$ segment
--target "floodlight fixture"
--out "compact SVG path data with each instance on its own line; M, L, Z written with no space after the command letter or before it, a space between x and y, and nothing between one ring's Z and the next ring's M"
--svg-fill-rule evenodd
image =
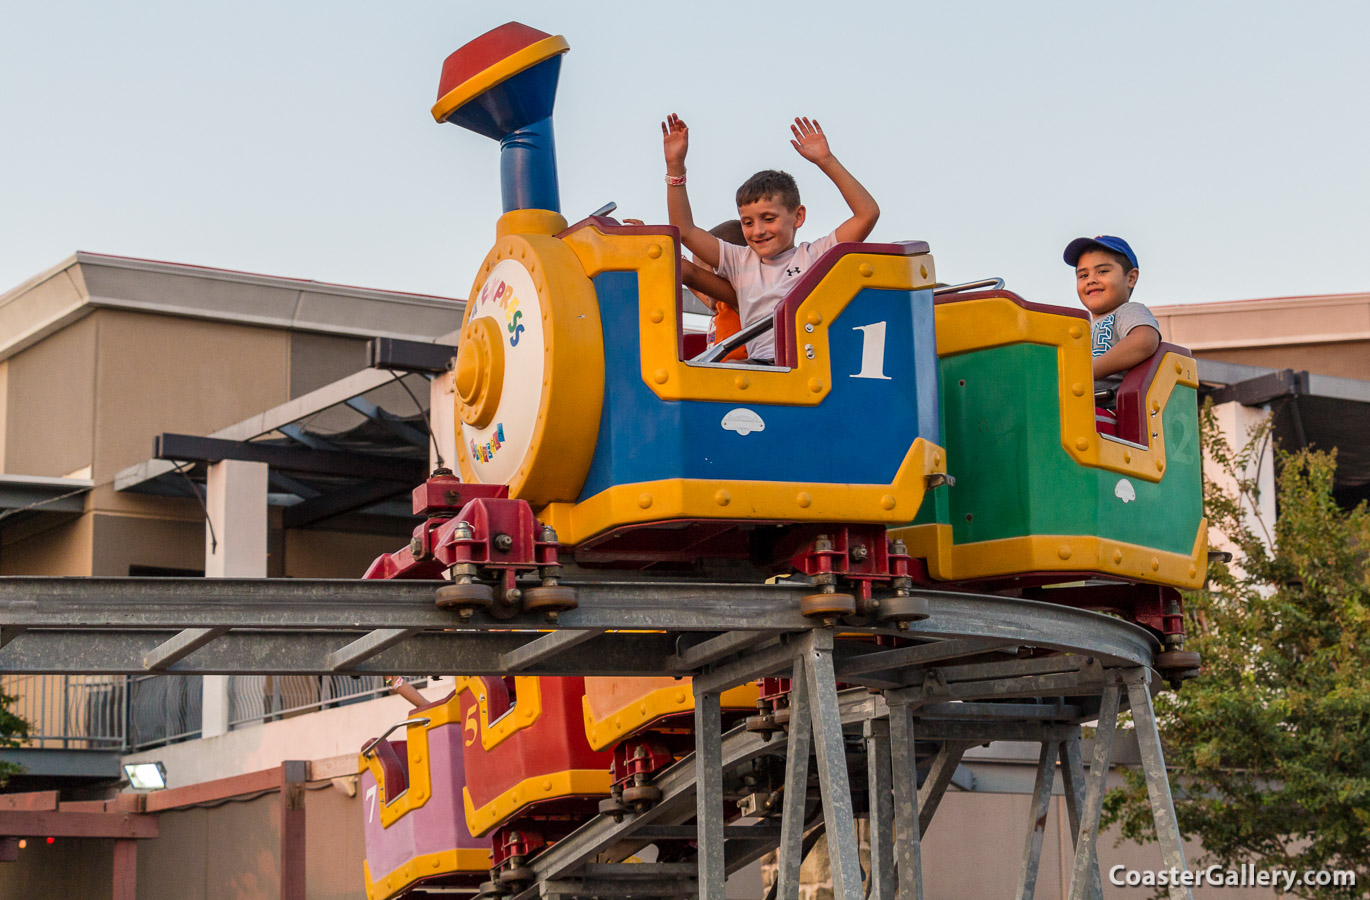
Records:
M132 788L136 790L157 790L166 788L166 770L164 764L160 761L132 763L123 765L124 772Z

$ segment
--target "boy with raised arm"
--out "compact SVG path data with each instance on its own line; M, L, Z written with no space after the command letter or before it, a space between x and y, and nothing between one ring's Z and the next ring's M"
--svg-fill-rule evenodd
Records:
M791 129L793 148L832 179L853 214L823 239L795 244L795 234L806 218L795 180L786 173L769 169L752 175L737 191L736 202L746 244L745 248L727 244L694 224L686 188L685 160L688 147L688 126L674 113L662 124L669 222L680 230L682 243L703 263L713 266L735 288L742 328L770 315L792 286L815 261L839 242L864 241L878 220L880 209L870 194L833 155L818 121L797 117ZM774 334L769 330L748 343L747 350L751 362L772 364L775 357Z

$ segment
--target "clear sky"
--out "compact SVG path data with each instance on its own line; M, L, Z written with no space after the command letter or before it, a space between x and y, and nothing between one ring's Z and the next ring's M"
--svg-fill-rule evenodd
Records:
M1075 304L1072 277L1059 254L1073 236L1112 232L1130 240L1141 260L1139 299L1156 304L1370 290L1369 2L1027 2L776 3L358 2L100 2L11 3L0 28L0 292L81 249L446 296L467 294L500 212L497 144L431 118L441 64L448 52L511 18L568 38L555 117L564 214L573 221L613 199L623 215L666 221L659 120L674 110L691 125L690 187L697 218L708 225L733 215L732 191L753 170L779 166L797 175L810 216L800 239L819 237L846 216L837 190L788 146L787 122L797 114L820 119L839 158L869 187L884 211L873 240L927 239L945 282L997 274L1030 300Z

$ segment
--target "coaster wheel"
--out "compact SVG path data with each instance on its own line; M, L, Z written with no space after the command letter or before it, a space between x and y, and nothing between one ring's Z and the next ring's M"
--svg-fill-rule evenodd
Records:
M882 623L896 623L919 621L928 618L930 614L930 607L926 596L902 596L884 597L880 599L876 617Z
M438 608L462 611L487 610L491 608L494 602L494 592L489 585L475 582L444 585L436 590L436 604Z
M559 612L575 609L578 605L577 592L575 588L562 585L545 585L527 588L523 593L523 608L530 612Z
M828 619L851 615L855 613L856 607L856 600L853 595L842 593L818 593L804 596L801 601L801 613L807 618Z

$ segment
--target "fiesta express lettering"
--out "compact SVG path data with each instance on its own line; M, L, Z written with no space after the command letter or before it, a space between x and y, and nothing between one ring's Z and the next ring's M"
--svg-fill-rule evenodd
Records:
M519 321L523 318L523 311L519 309L519 299L515 297L512 286L501 280L496 283L487 281L482 289L480 300L482 306L487 304L498 305L503 312L510 347L516 347L526 327Z

